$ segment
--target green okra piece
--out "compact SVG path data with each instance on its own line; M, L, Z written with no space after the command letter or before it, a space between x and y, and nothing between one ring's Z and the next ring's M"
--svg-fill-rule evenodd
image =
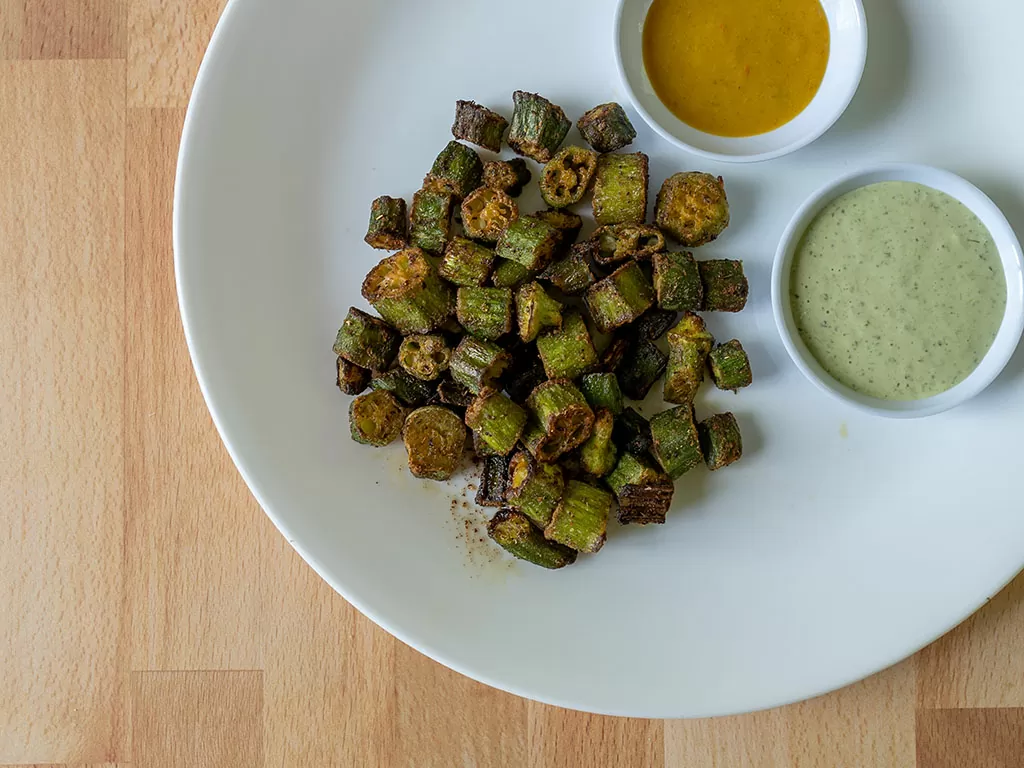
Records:
M357 366L375 371L383 371L389 367L397 354L401 338L397 332L384 322L354 307L350 307L342 326L339 330L333 349L336 354Z
M441 278L436 269L421 249L412 247L387 257L379 262L367 275L362 284L362 295L378 312L384 319L402 333L428 333L443 326L453 313L454 298L451 286Z
M465 424L499 455L507 455L513 450L521 436L527 420L527 411L502 393L485 388L466 410Z
M549 541L545 538L543 533L535 528L524 514L510 509L505 509L497 512L488 524L488 533L491 539L508 552L518 558L548 569L557 569L574 563L577 556L576 552L555 542Z
M470 193L463 201L461 207L462 225L469 238L487 243L496 243L506 228L520 216L516 202L506 193L492 187L482 186Z
M476 503L481 506L502 507L506 502L509 479L510 457L498 455L486 456L480 479L479 487L475 499Z
M402 429L406 411L391 393L383 391L374 391L357 397L351 402L349 410L350 434L355 442L379 447L387 445L397 438Z
M636 137L636 132L624 110L618 103L611 102L597 106L583 114L577 122L578 130L586 141L599 153L613 152L630 144Z
M669 177L663 184L656 198L655 209L655 222L658 227L686 247L697 247L715 240L728 225L730 220L729 207L722 177L715 177L710 174L699 172L682 172Z
M506 288L515 288L536 276L536 270L532 270L516 262L499 258L490 280L495 287Z
M473 452L477 458L484 459L491 457L500 456L501 454L484 441L481 435L471 430L470 433Z
M631 261L619 268L610 275L594 284L586 293L585 301L592 319L599 330L606 333L636 320L653 305L655 297L653 288L637 262Z
M423 381L432 381L438 379L447 370L451 355L451 350L442 336L435 334L428 335L414 334L404 338L399 350L398 361L402 369L412 376Z
M523 345L510 351L512 362L503 380L505 384L506 391L515 402L523 403L536 386L546 380L546 374L539 356L534 345Z
M515 262L531 270L540 271L551 263L561 239L560 232L553 226L534 216L522 216L507 226L499 239L495 250L499 257Z
M675 480L704 461L692 406L684 405L672 408L655 415L650 421L652 440L651 452L664 471Z
M580 388L589 405L596 411L600 409L608 410L614 415L618 415L623 411L624 405L623 397L615 374L608 372L585 374L580 381Z
M512 330L513 316L513 295L511 289L506 288L462 286L457 289L456 316L461 325L470 333L480 338L492 341L499 338Z
M545 165L540 182L541 195L546 204L554 208L563 208L580 202L589 188L597 166L597 153L574 145L560 149Z
M455 195L445 186L433 183L425 186L414 194L410 216L410 226L409 241L410 245L436 255L442 254L450 235L451 221L457 202Z
M408 230L406 201L402 198L395 198L387 196L382 196L375 199L372 203L368 231L363 240L372 247L377 249L396 250L404 248L408 245Z
M617 452L612 437L614 422L614 416L611 411L602 408L596 411L594 425L591 435L581 447L580 454L582 470L595 477L602 477L608 474L615 467Z
M592 239L596 241L595 261L602 266L609 266L631 259L647 260L665 248L665 238L656 227L642 224L611 224L599 227L595 232Z
M678 324L668 332L669 358L666 373L663 396L667 403L691 404L703 380L708 355L714 343L714 337L707 331L704 321L697 315L690 312L684 312Z
M631 399L639 401L644 399L651 388L664 372L669 358L652 342L645 339L636 339L628 348L620 366L616 372L622 392Z
M514 198L519 196L524 188L532 178L532 174L525 160L521 158L515 158L507 161L490 161L484 163L483 176L483 185L501 191Z
M597 553L603 546L606 539L607 523L611 512L613 496L607 491L577 480L570 480L567 484L561 500L553 513L551 521L544 530L545 537L577 551L587 553Z
M521 340L525 342L533 342L544 328L560 328L562 323L562 304L549 296L544 290L540 284L534 281L520 286L516 293L516 306L518 333Z
M368 387L371 377L371 372L367 369L354 364L339 355L337 359L337 386L345 395L359 395Z
M543 382L536 387L527 399L527 406L532 417L523 435L523 442L538 461L547 462L555 461L563 454L579 446L589 437L593 427L594 413L577 387L568 379L555 379Z
M540 163L547 163L561 144L569 130L571 123L561 108L538 94L516 90L513 94L514 110L507 138L508 145L519 155L528 157Z
M370 387L376 391L386 391L391 393L401 402L405 405L414 408L427 404L437 391L434 383L420 380L414 377L400 367L385 373L375 374L370 383Z
M731 412L716 414L701 422L698 426L700 443L708 469L714 471L729 465L740 459L742 455L742 440L737 421Z
M561 328L548 330L538 336L536 343L547 376L551 379L574 379L594 368L598 362L597 354L587 326L581 314L574 311L564 313Z
M438 385L437 392L438 399L441 403L458 408L466 408L474 400L475 396L467 387L451 378L450 374L446 374L441 380Z
M674 493L674 483L670 477L650 464L644 456L624 452L619 458L615 468L605 479L606 484L612 489L618 499L618 521L623 524L664 524Z
M642 224L646 219L649 173L648 156L641 152L630 154L608 154L599 156L594 180L593 199L593 210L595 222L599 225L621 224Z
M665 335L677 322L678 312L652 308L637 320L632 326L637 338L642 338L651 341L655 341Z
M703 306L703 285L697 263L692 254L688 252L667 252L655 254L652 259L653 273L653 280L659 307L667 310L682 311L699 311Z
M708 260L697 262L703 287L703 309L709 311L738 312L745 307L749 291L748 282L745 276L742 262L734 260Z
M466 429L461 419L449 409L438 405L430 405L413 410L406 419L401 432L406 449L410 471L415 477L432 480L443 481L450 479L459 465L466 443Z
M735 338L712 349L708 356L712 380L719 389L735 391L750 385L752 381L752 374L748 357L740 342Z
M501 115L473 101L457 100L455 116L451 131L454 137L482 147L493 152L500 152L503 134L508 125L508 121Z
M558 464L537 462L527 451L518 451L511 459L509 466L507 497L508 504L524 514L541 529L548 524L565 488L565 479L563 469Z
M496 344L467 335L461 341L453 353L449 363L449 370L453 379L475 394L479 394L485 388L496 388L497 381L510 363L510 358L507 352Z
M424 186L431 184L447 189L455 196L457 200L461 200L481 185L483 164L479 156L472 148L453 140L449 142L436 158L428 175L424 181Z
M492 249L461 236L451 238L446 247L439 268L440 276L457 286L481 286L485 285L492 271L495 255Z
M632 408L626 408L616 418L613 433L613 440L619 448L621 453L629 453L640 457L650 451L653 443L649 421Z
M590 266L590 257L596 246L590 241L586 241L572 246L567 256L554 262L540 274L540 279L545 280L567 295L577 295L582 293L596 281Z
M583 222L582 217L566 209L548 208L533 215L555 227L559 232L558 252L560 253L574 244L582 228Z

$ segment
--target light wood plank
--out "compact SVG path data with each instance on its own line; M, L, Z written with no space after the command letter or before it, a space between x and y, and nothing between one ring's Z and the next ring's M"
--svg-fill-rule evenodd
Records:
M0 59L123 59L126 55L126 0L0 0Z
M581 766L600 765L604 768L633 768L638 765L647 768L660 768L665 765L665 724L661 721L606 717L560 709L532 702L529 706L529 733L530 767L535 768L560 768L564 766Z
M0 318L0 388L0 512L7 534L0 538L0 734L0 762L116 760L122 738L118 653L121 642L123 492L124 268L123 232L124 102L124 64L115 62L0 62Z
M918 715L917 756L917 768L1018 768L1024 764L1024 708L999 708L995 709L951 709L923 710Z

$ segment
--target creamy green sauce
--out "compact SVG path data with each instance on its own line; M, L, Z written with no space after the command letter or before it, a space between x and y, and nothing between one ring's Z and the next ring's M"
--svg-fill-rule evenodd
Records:
M883 182L854 190L829 203L810 224L794 256L790 284L791 304L795 323L810 352L835 379L862 394L890 400L914 400L941 393L968 377L988 351L1000 326L1006 303L1006 283L996 245L981 221L955 198L928 187L910 182Z

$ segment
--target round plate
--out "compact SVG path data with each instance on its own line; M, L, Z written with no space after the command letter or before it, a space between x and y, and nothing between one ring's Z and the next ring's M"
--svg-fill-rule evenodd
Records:
M346 398L334 388L333 338L366 273L383 255L362 244L371 199L382 194L410 197L449 136L456 99L473 99L509 114L513 89L542 92L574 118L597 103L624 98L612 57L613 0L524 0L513 6L466 0L343 2L339 0L231 0L203 65L184 130L175 202L176 269L185 331L200 383L223 440L254 494L287 539L330 584L388 631L446 665L492 685L554 704L606 713L642 716L698 716L756 709L811 696L857 679L907 656L967 616L1009 580L1024 563L1024 521L1019 502L1019 450L1024 391L1020 353L987 392L959 409L922 421L879 420L845 407L813 388L790 362L772 323L769 278L774 247L800 201L849 166L891 159L950 165L990 194L1014 222L1023 212L1013 182L1024 174L1023 101L1002 97L1014 89L1012 54L1024 9L976 3L970 26L957 24L959 0L938 0L919 7L877 0L867 8L875 48L858 97L830 133L796 155L760 165L696 164L725 177L735 223L699 255L744 258L753 296L743 314L708 319L718 339L741 338L750 354L757 382L735 396L705 386L696 405L700 416L727 409L737 414L746 442L743 462L713 474L699 469L679 481L673 510L666 526L624 529L612 523L603 552L556 573L511 561L488 543L470 492L410 477L400 445L376 451L348 439ZM639 135L632 148L650 153L653 191L667 175L696 165L634 119Z

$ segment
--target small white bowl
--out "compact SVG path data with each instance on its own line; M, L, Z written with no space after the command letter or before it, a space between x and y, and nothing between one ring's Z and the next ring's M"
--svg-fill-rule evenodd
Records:
M996 205L975 186L949 171L927 166L903 164L887 164L855 172L830 183L811 196L794 215L781 238L774 260L771 283L773 315L787 352L803 374L823 391L861 410L890 418L913 418L931 415L953 408L980 393L995 379L1013 355L1024 329L1024 262L1020 244L1012 228ZM824 370L805 345L794 323L790 299L790 275L793 256L805 230L822 208L841 195L863 186L886 181L915 182L943 192L959 200L981 220L995 241L1003 267L1007 290L1006 306L1002 323L988 352L969 376L951 389L930 397L908 401L884 400L863 395L840 383Z
M770 132L748 137L722 137L700 131L683 122L668 110L655 93L644 67L642 48L643 25L652 0L619 0L615 20L614 50L620 77L636 110L653 129L668 141L685 150L709 159L731 162L758 162L786 155L810 143L827 131L844 112L856 92L862 76L867 54L867 23L861 0L821 0L830 28L830 53L823 81L811 103L791 121Z

